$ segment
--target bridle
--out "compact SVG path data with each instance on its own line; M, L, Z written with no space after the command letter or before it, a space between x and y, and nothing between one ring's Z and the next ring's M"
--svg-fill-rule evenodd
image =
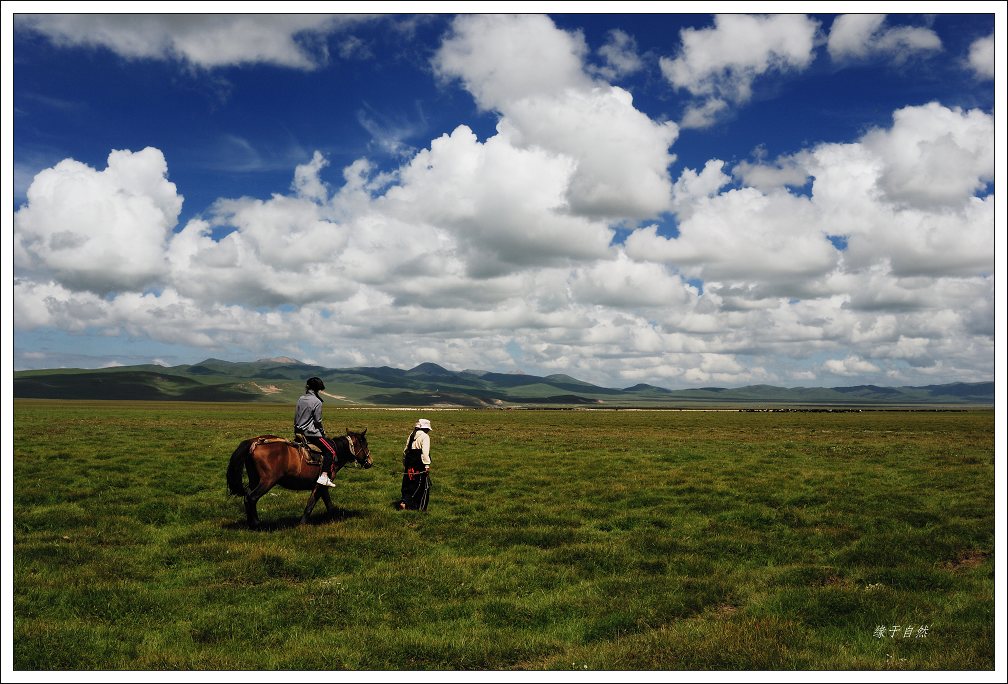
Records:
M355 441L359 440L359 435L356 433L346 435L349 450L358 465L362 466L371 460L369 448L365 445L363 448L363 456L358 456L359 446L355 445Z

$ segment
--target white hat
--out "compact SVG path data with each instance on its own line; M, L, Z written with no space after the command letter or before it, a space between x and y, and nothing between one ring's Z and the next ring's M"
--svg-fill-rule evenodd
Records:
M429 419L419 419L413 428L418 429L431 429L431 425Z

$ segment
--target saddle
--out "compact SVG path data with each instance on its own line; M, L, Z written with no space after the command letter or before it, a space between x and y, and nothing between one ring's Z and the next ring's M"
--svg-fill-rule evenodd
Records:
M306 441L303 435L296 433L294 441L274 435L263 435L256 438L253 447L262 444L274 443L278 442L287 444L296 447L305 463L309 465L317 466L323 464L323 458L321 449L317 446Z

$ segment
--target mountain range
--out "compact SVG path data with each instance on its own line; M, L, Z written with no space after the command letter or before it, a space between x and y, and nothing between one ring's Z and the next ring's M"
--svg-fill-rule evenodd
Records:
M293 403L303 391L306 378L319 375L327 385L322 398L332 405L422 407L484 407L689 408L786 406L829 407L957 406L994 404L994 382L958 383L912 387L887 387L871 385L823 388L758 385L735 388L714 387L672 390L642 383L620 389L601 387L561 374L542 376L474 370L451 371L433 363L422 363L408 370L386 367L327 368L284 357L247 362L232 362L211 358L196 364L167 367L158 365L123 366L101 369L55 369L14 372L14 398L150 400Z

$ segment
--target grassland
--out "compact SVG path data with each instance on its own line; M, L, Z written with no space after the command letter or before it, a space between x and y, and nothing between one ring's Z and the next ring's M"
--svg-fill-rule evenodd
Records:
M241 438L289 431L291 407L242 404L17 401L14 412L14 666L16 670L525 669L568 670L986 670L994 668L994 411L933 412L777 413L642 411L423 411L434 422L433 491L427 514L395 512L402 442L418 412L326 408L329 431L367 427L375 468L342 470L334 496L342 511L331 519L319 508L310 524L296 527L306 495L277 489L259 502L265 531L246 530L239 501L225 495L226 460Z

